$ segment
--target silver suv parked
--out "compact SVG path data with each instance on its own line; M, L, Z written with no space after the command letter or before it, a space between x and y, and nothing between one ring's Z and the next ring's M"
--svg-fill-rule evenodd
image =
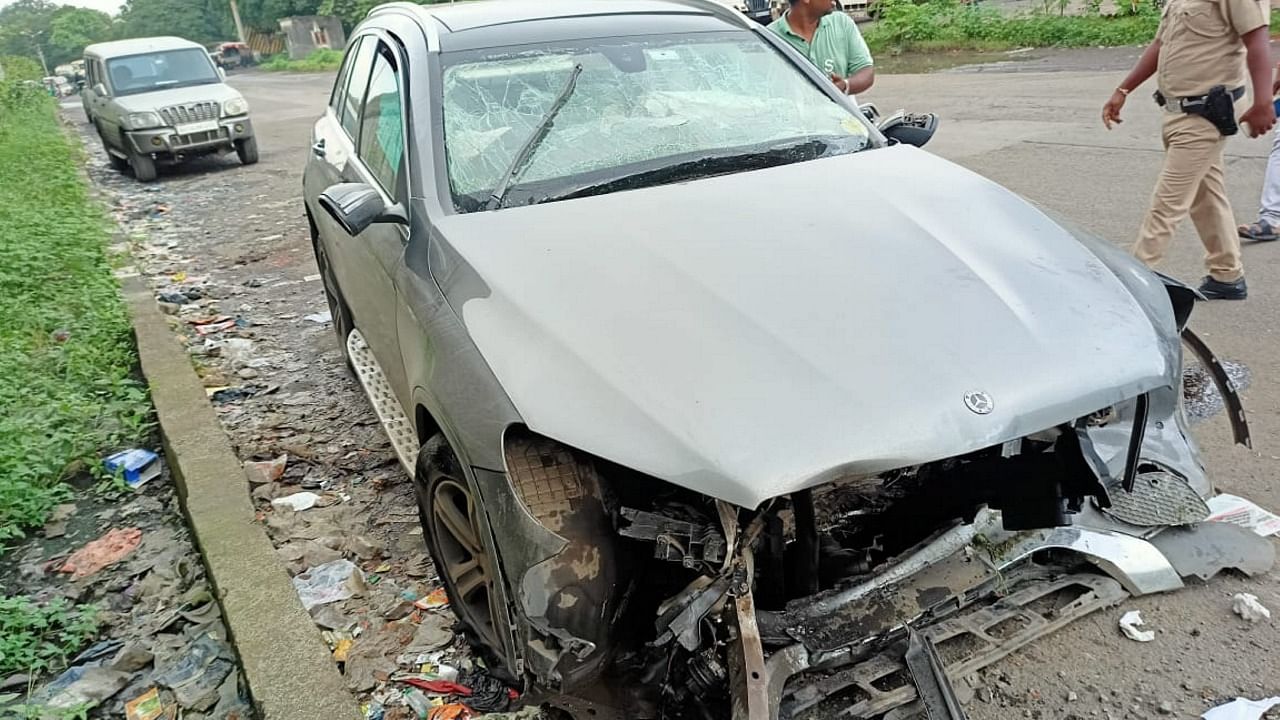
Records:
M130 166L139 181L155 180L157 161L178 161L192 156L234 150L243 164L252 164L258 161L258 150L245 98L223 82L224 75L201 45L175 37L153 37L95 44L85 48L86 84L81 99L89 121L95 125L112 165L121 172Z

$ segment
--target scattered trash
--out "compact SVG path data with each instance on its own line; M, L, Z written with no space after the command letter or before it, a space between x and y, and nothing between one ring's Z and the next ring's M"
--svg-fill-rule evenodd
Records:
M220 404L240 401L251 397L257 393L258 388L250 386L242 387L230 387L215 389L214 388L210 394L212 401Z
M408 677L400 681L434 695L450 696L448 695L467 696L471 695L471 691L468 687L461 685L454 681L441 680L430 680L414 677Z
M111 475L121 471L124 482L135 490L161 474L161 465L159 456L152 451L141 449L130 449L113 454L104 461L104 467Z
M448 598L445 589L442 587L434 590L425 597L415 602L415 606L421 609L425 610L448 606Z
M407 653L419 653L439 649L449 644L453 640L454 634L450 627L453 623L453 620L440 613L429 613L424 616L415 633L412 641L406 649Z
M426 715L427 720L468 720L475 717L471 709L465 705L457 703L438 706L430 709L429 714Z
M363 588L363 575L358 567L348 560L340 559L315 567L292 579L305 608L309 610L316 606L348 599Z
M1250 529L1260 536L1266 536L1280 534L1280 517L1262 508L1249 500L1231 494L1220 494L1209 499L1206 503L1212 512L1206 521L1236 524Z
M110 668L119 671L133 673L141 670L154 661L154 654L136 643L129 643L122 647L110 664Z
M1270 610L1261 604L1255 595L1247 593L1238 593L1233 596L1233 612L1250 622L1256 622L1263 619L1270 619L1271 615Z
M164 710L157 688L154 687L126 704L125 709L127 720L155 720L163 714Z
M313 508L321 500L321 496L311 492L303 491L291 495L275 499L271 501L272 507L282 508L286 507L299 512Z
M430 702L422 692L415 690L409 690L402 696L407 706L414 711L416 717L421 718L434 717L431 713L433 708Z
M1149 642L1154 640L1156 634L1152 631L1146 630L1139 630L1138 627L1144 625L1139 611L1135 610L1124 613L1119 622L1119 626L1125 635L1132 640L1139 642Z
M308 275L303 278L304 282L312 282L317 281L321 279L321 274L311 274L313 275Z
M269 484L278 481L285 471L288 460L287 453L269 461L248 462L244 463L244 468L249 484L253 486Z
M230 329L237 326L237 321L232 319L197 325L196 330L197 334L204 336Z
M351 648L354 644L355 640L349 637L338 640L332 654L335 662L346 662Z
M118 528L110 531L98 539L87 544L71 555L58 571L72 574L73 579L78 580L92 575L126 557L137 548L142 538L142 531L137 528Z
M326 311L305 316L304 319L319 324L324 324L332 322L332 315L330 311L326 310Z
M85 704L97 704L120 692L129 682L130 674L100 667L77 666L69 669L48 685L36 696L37 704L42 704L52 708L69 708Z
M365 720L385 720L385 708L382 704L374 702L364 707Z
M103 659L113 654L123 646L123 641L111 640L97 643L81 653L72 660L72 665L77 665L89 663Z
M50 336L51 340L60 344L65 343L70 339L71 335L70 331L63 329L59 329L52 332Z
M153 680L159 685L172 690L179 706L186 709L203 712L218 703L221 683L234 668L230 660L230 648L206 633L189 646L184 654L170 665L157 671Z
M483 712L505 712L510 706L511 701L519 697L518 693L508 687L500 680L480 670L476 670L462 674L459 678L459 682L471 690L466 702L467 706L476 711Z
M176 305L183 305L188 304L191 300L187 295L181 292L164 292L158 294L157 298L161 302Z
M1280 696L1259 700L1253 700L1242 698L1238 698L1226 704L1215 707L1202 714L1203 720L1260 720L1263 714L1280 703Z

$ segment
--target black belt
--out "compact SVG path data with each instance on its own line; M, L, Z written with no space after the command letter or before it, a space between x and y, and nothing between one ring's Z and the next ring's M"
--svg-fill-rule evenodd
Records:
M1176 98L1177 108L1186 113L1198 113L1204 108L1208 95ZM1168 104L1169 100L1158 89L1154 94L1155 101L1159 106L1164 107ZM1233 100L1238 100L1244 96L1245 92L1245 87L1241 86L1230 91Z

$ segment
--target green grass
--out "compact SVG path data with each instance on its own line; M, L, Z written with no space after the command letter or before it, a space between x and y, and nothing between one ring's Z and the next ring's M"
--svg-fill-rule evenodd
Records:
M100 459L107 451L144 442L150 430L151 410L145 387L132 375L136 364L129 322L104 249L110 233L102 208L88 197L79 169L80 152L58 125L52 100L37 90L0 82L0 179L0 268L0 548L44 523L51 508L71 493L63 480L77 473L100 473Z
M1026 47L1091 47L1136 45L1151 42L1159 22L1159 12L1149 0L1134 7L1131 13L1120 15L1102 15L1096 8L1083 15L1067 15L1046 11L1010 16L988 7L962 4L956 0L931 0L921 3L904 0L881 0L879 21L866 29L865 38L874 53L917 52L955 50L996 50Z
M0 596L0 679L18 672L38 677L65 669L68 661L99 631L98 610L95 606L73 607L66 599L58 598L41 605L26 597L12 597Z
M339 50L327 49L317 49L300 60L290 60L285 54L280 54L269 57L261 63L260 67L267 71L288 72L316 72L336 70L341 64L343 57L343 52Z

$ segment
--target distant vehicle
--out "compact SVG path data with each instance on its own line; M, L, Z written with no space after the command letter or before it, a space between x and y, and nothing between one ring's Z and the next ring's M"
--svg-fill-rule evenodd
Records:
M227 69L239 67L244 67L254 64L254 56L252 51L246 43L238 42L221 42L211 47L210 54L214 59L216 64L223 69Z
M121 172L130 167L138 181L155 180L157 161L179 161L190 156L234 151L245 165L258 162L258 149L246 102L240 93L224 83L225 72L216 66L204 46L176 37L150 37L90 45L84 52L87 80L81 99L89 120L96 128L113 167Z
M74 93L74 86L69 82L67 78L60 75L55 75L43 78L42 83L46 91L52 96L56 98L68 97Z

